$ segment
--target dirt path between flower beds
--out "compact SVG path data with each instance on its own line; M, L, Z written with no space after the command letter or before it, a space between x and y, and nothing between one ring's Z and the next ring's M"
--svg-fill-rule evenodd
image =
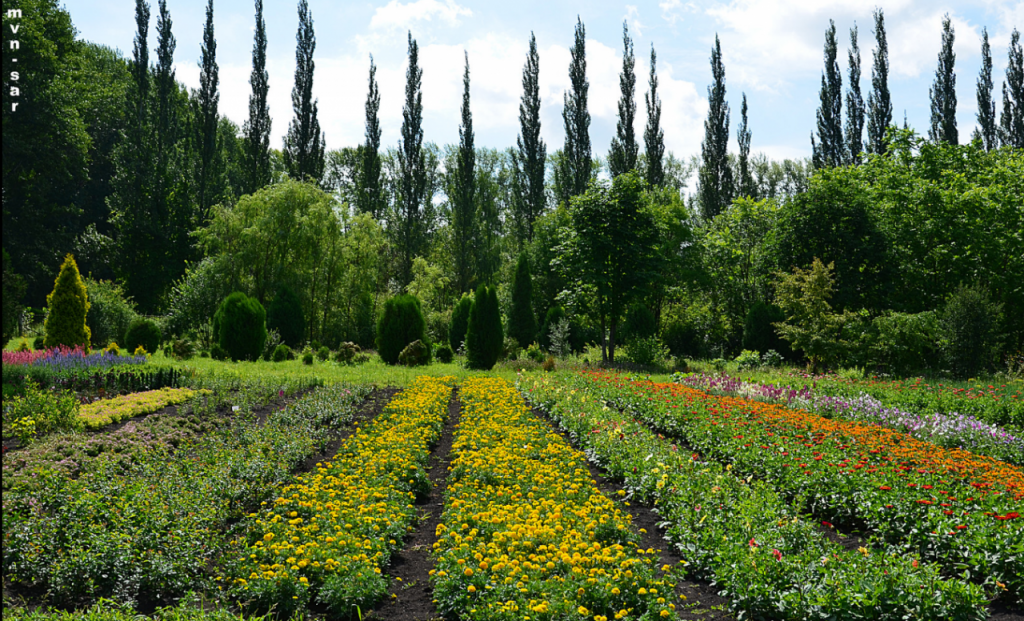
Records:
M431 484L431 492L428 498L418 503L420 515L418 526L405 540L405 547L394 555L389 566L382 571L391 577L388 594L378 606L363 618L369 620L398 621L431 621L440 618L433 600L433 590L429 581L429 572L434 567L430 554L436 539L436 529L441 520L448 477L448 468L452 460L451 452L455 430L461 416L461 404L456 386L449 404L449 416L436 447L430 456L429 477Z

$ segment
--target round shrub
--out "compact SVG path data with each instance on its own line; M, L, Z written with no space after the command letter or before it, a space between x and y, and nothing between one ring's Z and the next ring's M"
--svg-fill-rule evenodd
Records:
M420 340L416 340L405 347L399 355L399 363L404 366L418 366L430 364L431 359L430 346Z
M314 354L313 349L309 346L304 348L302 355L302 361L304 365L312 365L314 361Z
M301 301L295 291L286 285L282 285L277 291L275 297L267 306L267 329L278 329L282 342L293 347L301 344L305 331L305 321Z
M454 353L449 344L443 344L438 347L436 354L437 359L439 362L447 364L452 362L454 358Z
M626 354L630 361L643 366L652 366L658 364L669 356L669 352L667 349L656 336L640 338L634 338L625 346Z
M984 288L980 286L961 286L947 299L939 320L940 345L947 367L955 377L962 378L976 377L980 371L990 370L999 357L999 336L998 328L1002 318L1002 305L992 301Z
M256 360L262 352L267 338L266 315L264 308L255 298L250 298L240 291L231 294L223 301L214 317L214 328L217 342L233 360Z
M391 298L385 302L383 312L378 324L377 337L377 346L380 357L386 364L394 365L399 363L399 356L406 346L417 340L429 344L425 331L425 323L419 300L414 296L406 294Z
M91 340L94 345L100 347L111 341L120 340L125 334L132 322L138 315L133 302L126 297L121 286L113 281L97 281L90 278L85 278L90 307L86 322L91 332Z
M42 335L38 335L34 338L32 348L35 350L41 350L46 347L45 342L45 337Z
M353 362L355 357L360 353L361 349L357 344L350 342L343 342L339 344L338 351L335 358L336 362L345 364L349 364Z
M459 351L462 347L464 343L468 326L469 317L473 302L473 298L467 294L464 294L454 308L452 312L451 325L449 332L449 343L453 351Z
M152 319L136 318L130 324L124 336L124 344L126 349L130 351L135 351L140 345L148 352L156 352L162 340L162 335L159 326Z
M281 362L285 361L289 359L290 349L288 346L282 343L277 346L274 350L272 356L273 362Z
M535 362L539 363L543 362L544 358L544 354L540 347L538 343L534 342L525 350L526 356L529 359Z
M48 313L45 322L45 347L50 348L62 345L71 347L80 346L89 347L92 333L86 324L86 316L90 307L86 288L72 255L68 253L55 281L54 291L47 296Z
M481 285L476 292L468 323L466 339L467 361L470 368L485 370L491 369L501 356L504 343L504 336L497 296L495 288Z
M634 303L628 308L616 341L626 343L636 339L645 339L657 335L658 327L656 317L644 304Z
M324 361L328 360L330 356L330 352L329 348L325 346L322 346L317 349L316 356L320 361Z

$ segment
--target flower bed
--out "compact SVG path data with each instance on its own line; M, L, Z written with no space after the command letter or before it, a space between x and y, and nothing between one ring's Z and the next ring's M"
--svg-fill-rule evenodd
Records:
M530 413L512 385L502 379L470 379L462 386L463 415L453 444L454 457L435 551L436 567L431 577L439 613L448 618L489 620L536 619L636 619L675 618L672 586L656 577L654 550L639 549L628 517L597 489L581 454L569 447L559 435Z
M323 604L332 614L353 619L357 606L364 611L386 593L387 582L380 572L416 517L415 495L430 493L426 470L430 447L437 442L446 419L453 380L448 378L418 377L410 387L394 398L370 425L359 430L342 445L333 461L318 465L315 472L298 478L275 492L276 498L259 513L248 515L247 538L231 568L233 593L246 608L272 610L281 615L301 609L312 603Z
M714 581L730 600L733 612L741 619L905 619L910 610L916 619L985 619L986 598L979 586L940 578L940 567L914 557L883 554L864 548L849 552L825 538L812 524L798 517L789 503L766 482L735 476L733 467L710 461L698 461L626 414L604 404L604 387L578 377L564 380L524 380L520 387L532 402L545 408L610 475L622 480L633 497L652 505L666 521L667 533L695 577Z
M1019 465L1024 464L1024 439L996 425L990 424L966 414L933 412L928 414L887 406L869 394L861 392L854 396L834 396L820 393L807 385L800 389L749 382L726 376L698 375L677 375L675 381L686 386L720 395L734 396L782 404L793 408L804 409L829 418L836 418L876 424L910 434L916 438L948 448L959 448Z
M44 590L50 604L75 605L101 598L112 598L124 603L138 603L140 596L151 602L166 602L213 584L208 568L229 549L223 530L229 518L240 518L247 507L257 505L302 462L325 447L330 431L351 420L356 405L368 394L370 389L340 386L322 388L270 416L262 426L242 421L179 447L172 456L163 451L137 453L127 462L111 459L96 460L77 480L43 468L37 488L3 493L3 575L13 586Z
M845 526L866 526L877 535L876 544L895 554L915 553L944 565L945 571L968 574L995 592L1002 588L1018 599L1024 592L1024 523L1019 513L1024 493L1024 472L1001 461L955 449L945 449L875 425L831 420L802 411L741 399L714 396L678 385L628 381L611 374L583 374L590 381L606 390L602 396L660 431L681 437L708 456L733 464L739 472L760 477L774 484L783 495L806 502L813 513Z
M143 414L148 414L171 405L177 405L197 396L209 394L213 391L205 390L198 391L182 388L165 388L157 390L146 391L98 401L82 406L78 415L88 429L95 429Z

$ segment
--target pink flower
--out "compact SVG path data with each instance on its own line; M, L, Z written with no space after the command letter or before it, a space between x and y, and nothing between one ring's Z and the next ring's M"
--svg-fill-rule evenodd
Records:
M750 547L758 547L758 545L755 540L754 538L751 538L749 542Z
M782 553L777 549L773 549L773 554L778 561L781 561L782 557Z

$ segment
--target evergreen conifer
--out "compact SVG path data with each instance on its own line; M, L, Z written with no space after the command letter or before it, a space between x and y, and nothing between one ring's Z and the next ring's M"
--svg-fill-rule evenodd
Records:
M536 320L532 308L532 281L529 260L526 253L522 252L519 257L514 278L512 284L512 303L509 320L509 332L511 337L515 338L521 348L526 348L534 341L537 331Z
M476 291L468 322L466 338L467 360L469 368L484 370L490 370L498 360L501 355L504 343L504 337L497 298L496 289L482 284Z
M78 346L89 347L91 332L86 323L86 316L90 306L86 289L73 256L69 253L66 257L55 280L54 289L47 297L48 312L45 322L45 336L44 343L46 348L61 346L74 347Z

